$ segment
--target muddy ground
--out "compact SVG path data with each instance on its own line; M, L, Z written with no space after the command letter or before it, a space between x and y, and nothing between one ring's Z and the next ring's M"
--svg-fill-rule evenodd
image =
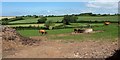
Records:
M106 58L110 56L112 56L115 51L116 50L118 49L118 45L117 41L115 42L110 42L108 41L109 42L99 41L92 41L92 40L80 42L71 41L55 40L50 41L50 40L45 39L45 37L41 37L37 36L37 37L26 38L19 35L14 29L8 28L7 28L8 30L5 29L2 33L3 33L3 58ZM15 38L11 38L11 36L13 37Z

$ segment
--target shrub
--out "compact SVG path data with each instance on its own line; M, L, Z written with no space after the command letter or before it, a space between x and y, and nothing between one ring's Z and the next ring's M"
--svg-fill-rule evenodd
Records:
M24 20L23 17L16 17L15 20Z
M55 24L54 23L52 20L47 20L45 23L46 28L48 29L52 29Z
M47 18L45 17L41 17L40 20L39 18L37 23L45 23L46 20L47 22Z
M70 23L74 23L77 22L78 17L74 15L65 15L63 19L63 23L66 25L70 25Z
M3 18L2 21L2 25L7 25L9 23L9 19L7 18Z

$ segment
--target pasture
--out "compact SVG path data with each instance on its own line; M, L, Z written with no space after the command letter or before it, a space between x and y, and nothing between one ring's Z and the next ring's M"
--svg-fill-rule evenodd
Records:
M105 25L102 23L90 23L90 24L92 27L94 31L103 31L105 32L101 32L86 34L82 33L84 34L79 33L81 34L72 34L72 33L74 30L74 28L80 28L81 26L85 26L89 23L69 23L72 25L66 25L66 28L59 28L63 23L55 23L54 27L56 27L57 25L58 28L52 30L45 30L49 33L46 35L42 35L37 31L41 29L40 27L46 27L44 25L44 23L38 24L36 24L38 19L40 18L28 17L24 17L24 19L23 20L19 20L10 22L8 22L12 24L11 25L7 25L5 26L14 27L19 27L19 26L23 27L27 27L31 26L35 27L39 27L40 28L34 29L35 28L30 29L26 28L22 29L17 29L18 34L19 32L22 36L29 37L33 37L37 36L41 37L45 37L49 40L73 40L77 41L90 40L94 40L109 41L113 41L117 40L118 36L118 28L117 23L113 23L107 26L103 26ZM118 21L118 16L78 16L78 21ZM47 17L47 20L52 20L54 22L62 21L63 17ZM33 24L30 24L31 23Z
M78 21L118 21L118 16L78 16ZM15 23L37 23L38 18L28 17L24 17L24 20L13 21L9 23L12 23L10 24ZM47 20L52 20L53 22L57 22L57 21L61 22L63 18L64 17L47 17Z
M84 33L76 34L72 34L72 33L74 29L75 28L69 28L61 29L47 30L45 30L49 33L46 35L42 35L38 33L38 30L33 29L27 30L29 29L24 30L26 29L22 30L16 30L23 36L29 37L40 36L47 37L48 40L70 40L79 41L90 40L94 40L109 41L116 41L118 37L118 28L117 24L112 24L108 26L105 26L101 24L100 23L98 27L93 27L94 31L98 31L96 30L101 31L105 31L103 32L90 33L88 34ZM92 25L96 25L98 24L94 24Z

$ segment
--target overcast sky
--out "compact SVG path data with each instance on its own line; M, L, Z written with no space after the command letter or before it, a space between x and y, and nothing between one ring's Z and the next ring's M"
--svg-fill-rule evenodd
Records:
M118 1L120 0L108 0L110 1L102 0L79 0L81 1L77 0L65 0L67 1L59 0L41 0L43 1L39 0L19 0L21 1L15 0L3 0L2 3L3 4L0 3L1 6L2 5L2 15L5 16L9 16L28 15L28 14L33 15L56 15L71 14L77 14L90 12L95 13L99 14L98 13L102 14L106 13L115 14L113 13L118 13Z

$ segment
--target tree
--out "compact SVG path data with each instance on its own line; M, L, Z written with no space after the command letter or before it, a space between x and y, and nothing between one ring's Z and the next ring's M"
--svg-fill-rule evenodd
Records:
M34 18L38 18L38 16L37 15L33 15Z
M27 15L26 17L33 17L31 15Z
M46 20L47 22L47 18L45 17L41 17L40 20L39 18L37 23L45 23Z
M66 25L70 25L70 23L74 23L77 22L78 17L74 15L65 15L63 19L63 23Z
M21 16L17 16L16 18L15 16L15 20L23 20L25 19Z
M77 16L73 15L69 18L71 18L70 21L72 23L76 23L78 18Z
M70 24L70 16L69 15L65 15L63 19L63 24L68 25Z
M7 18L3 18L2 21L2 25L7 25L9 23L9 19Z
M53 21L51 20L47 20L45 23L46 28L49 29L53 29L54 24L55 25Z

